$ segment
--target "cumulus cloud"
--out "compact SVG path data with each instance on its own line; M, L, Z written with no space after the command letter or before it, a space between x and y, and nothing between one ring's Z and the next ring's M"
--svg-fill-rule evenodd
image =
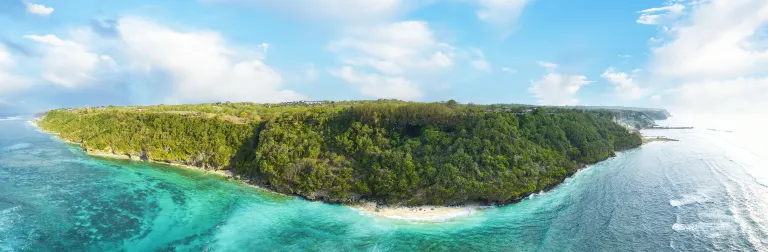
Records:
M508 33L514 23L519 17L530 0L461 0L457 1L451 0L291 0L283 1L261 0L199 0L203 2L216 3L228 3L249 5L261 8L266 8L295 15L302 18L330 20L359 23L360 22L373 22L392 21L410 12L437 2L451 2L476 6L476 15L479 20L501 28Z
M118 22L116 19L107 18L103 19L92 19L90 23L90 27L91 31L99 35L106 37L116 37L118 32L117 30Z
M9 95L13 93L30 87L33 83L31 80L18 76L12 73L12 71L17 63L12 59L11 54L7 48L0 43L0 99L7 98L2 96Z
M541 66L548 69L551 72L538 80L532 81L529 90L537 98L539 103L545 105L574 105L579 103L578 99L574 98L576 94L582 86L592 83L594 81L589 81L586 76L576 75L571 75L569 76L554 72L557 65L553 63L544 62L540 62Z
M517 70L509 67L502 67L500 70L504 72L511 73L517 73Z
M9 51L4 45L0 44L0 67L6 68L7 67L13 66L16 64L15 63L11 57L11 53Z
M26 35L25 38L36 42L41 45L43 54L42 56L44 69L42 75L43 79L51 83L63 86L69 88L73 88L88 84L96 80L94 75L100 67L110 66L114 66L115 63L110 56L104 55L100 55L91 51L86 45L70 40L64 40L55 35L50 34L41 36L37 35Z
M392 98L414 99L421 96L421 91L406 95L406 92L412 92L421 88L417 79L422 79L428 76L432 76L453 67L456 56L456 49L448 44L437 40L426 22L420 21L404 21L368 26L360 26L348 27L340 38L329 42L327 46L329 50L336 53L345 68L337 71L336 76L342 76L340 73L348 72L347 76L356 76L365 75L357 73L372 73L378 78L358 78L362 79L376 79L377 83L385 83L365 87L369 90L373 87L382 87L388 83L404 90L400 92L381 92L382 95L398 94L399 97L385 97ZM350 82L351 78L341 78L362 89L359 81ZM363 92L371 96L383 98L375 92ZM381 79L386 79L391 81L378 81Z
M484 72L491 72L491 65L486 59L485 55L483 51L477 48L469 48L469 50L473 59L469 62L476 70Z
M549 62L543 61L538 61L537 64L542 67L546 68L548 70L553 70L557 68L558 66L557 64Z
M645 91L636 84L630 75L624 72L618 72L612 67L610 67L600 76L605 79L614 86L614 92L619 98L629 100L638 100L644 96Z
M593 82L588 80L586 76L581 76L575 75L567 76L555 73L551 73L538 80L532 81L532 86L528 89L532 93L539 99L538 102L544 105L575 105L579 103L579 100L575 98L575 95L581 87Z
M409 80L401 77L393 77L372 73L368 73L356 70L349 66L345 66L340 69L332 72L331 73L349 83L354 85L365 95L381 98L392 98L408 100L414 100L421 97L422 93L418 88L416 84Z
M44 5L26 2L24 2L27 12L35 15L44 16L49 16L54 10L54 8L44 6Z
M768 78L765 77L761 78L737 78L725 80L707 80L687 82L669 92L675 96L672 105L679 110L686 112L697 113L704 112L719 113L723 112L736 114L746 112L757 112L764 113L768 112Z
M223 3L235 3L251 5L261 8L265 7L292 14L305 18L315 18L336 20L343 21L364 21L387 20L401 14L414 7L415 1L395 0L294 0L284 1L262 0L203 0L204 2Z
M135 67L153 72L160 71L171 76L171 93L165 100L169 102L178 103L216 101L236 101L275 102L304 99L303 95L282 88L282 76L254 54L244 49L237 49L227 44L225 40L219 33L211 31L191 31L181 32L141 18L127 17L119 20L119 35L125 45L125 52Z
M640 11L641 15L636 22L640 24L652 25L656 25L660 23L667 18L671 18L680 14L686 9L685 5L675 2L671 2L666 6L654 8L651 8Z
M508 29L512 23L518 19L529 0L476 0L479 7L477 11L477 17L481 20L488 23Z
M768 2L757 0L749 0L727 1L718 0L703 4L692 13L689 22L681 24L675 27L676 32L671 36L671 41L653 50L654 58L655 73L665 76L674 77L705 77L734 76L759 72L765 72L768 61L768 51L765 46L768 41L765 37L761 37L759 31L768 23Z
M765 29L768 25L768 2L761 0L713 0L693 3L691 14L675 23L661 35L666 43L652 49L652 59L650 65L650 74L652 79L669 85L664 101L680 110L706 112L721 111L731 113L740 113L761 110L768 112L768 107L765 103L768 84L768 39L765 35Z
M476 69L480 71L486 72L490 72L491 71L491 67L490 63L485 60L473 60L469 63Z
M263 49L263 53L265 54L269 52L268 51L270 45L267 43L262 43L258 46Z
M453 59L455 57L454 50L450 45L438 42L434 37L426 22L422 21L406 21L363 27L351 27L345 30L345 35L340 39L331 41L328 46L330 50L341 54L344 62L351 65L371 67L386 74L402 74L411 69L416 69L426 71L432 71L450 67L454 64Z

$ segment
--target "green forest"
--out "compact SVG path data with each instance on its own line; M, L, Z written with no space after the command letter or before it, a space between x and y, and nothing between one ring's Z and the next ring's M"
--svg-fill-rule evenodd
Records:
M533 193L554 187L585 164L595 163L611 157L615 152L641 146L641 136L613 122L619 114L611 111L537 107L514 105L463 105L452 101L439 103L422 103L382 100L352 102L321 102L310 104L243 104L220 103L169 106L60 109L49 111L39 123L40 127L70 141L80 143L84 149L105 151L123 155L139 156L150 160L190 165L211 169L229 170L253 183L281 193L298 195L308 199L336 203L347 203L365 200L388 204L427 205L451 205L473 202L489 204L504 204L517 201Z

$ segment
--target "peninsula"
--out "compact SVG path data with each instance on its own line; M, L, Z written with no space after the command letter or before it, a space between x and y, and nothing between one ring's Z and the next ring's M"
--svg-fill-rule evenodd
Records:
M225 171L234 177L273 191L331 203L375 202L381 205L419 206L424 205L450 206L470 203L488 205L514 203L533 193L554 187L585 165L605 160L620 151L641 146L643 139L631 125L654 125L646 111L531 106L527 105L472 105L453 102L421 103L390 100L336 102L325 101L272 104L225 103L56 109L40 115L39 126L65 140L79 144L87 151L144 160L196 167L213 171Z

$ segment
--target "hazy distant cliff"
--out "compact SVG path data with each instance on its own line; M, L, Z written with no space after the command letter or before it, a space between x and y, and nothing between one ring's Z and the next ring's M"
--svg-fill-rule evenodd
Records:
M602 110L614 112L618 114L617 123L620 123L630 127L636 130L650 128L654 126L656 120L667 120L672 115L665 109L643 108L623 107L599 106L575 106L574 108L589 110Z

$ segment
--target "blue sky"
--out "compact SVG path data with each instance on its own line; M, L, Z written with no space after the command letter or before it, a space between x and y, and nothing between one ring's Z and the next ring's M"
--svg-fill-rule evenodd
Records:
M0 106L39 109L78 106L236 101L273 102L292 100L338 100L392 98L420 101L456 100L477 103L518 103L560 105L611 105L665 107L683 111L763 111L768 105L768 2L760 0L648 0L626 1L590 0L306 0L201 0L197 1L5 0L0 1Z

